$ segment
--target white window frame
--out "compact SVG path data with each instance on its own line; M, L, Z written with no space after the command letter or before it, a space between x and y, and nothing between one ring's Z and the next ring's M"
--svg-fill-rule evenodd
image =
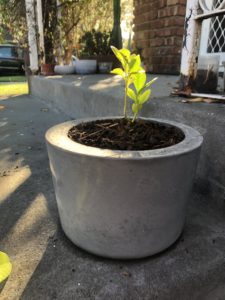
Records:
M208 42L210 31L211 18L207 19L206 19L202 21L201 35L200 44L199 55L209 56L209 57L214 55L216 54L220 56L220 71L222 72L224 71L224 67L222 66L222 62L225 61L225 52L212 53L208 53L207 50L208 46ZM213 4L213 0L208 0L207 3L208 7L211 8Z

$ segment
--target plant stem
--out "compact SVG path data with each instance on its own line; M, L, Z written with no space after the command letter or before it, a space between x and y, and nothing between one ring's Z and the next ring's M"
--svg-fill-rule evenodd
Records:
M128 83L127 85L128 80L125 80L125 88L124 103L124 118L127 119L127 97Z
M134 114L132 121L133 124L136 119L137 115L137 114Z

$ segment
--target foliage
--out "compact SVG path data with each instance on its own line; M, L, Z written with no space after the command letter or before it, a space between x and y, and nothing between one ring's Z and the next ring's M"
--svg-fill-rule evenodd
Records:
M117 68L111 71L111 73L116 74L120 76L124 79L125 84L124 105L124 117L127 118L127 95L134 103L132 104L133 120L135 120L144 103L148 101L151 93L151 89L149 88L152 84L157 78L155 78L147 83L146 82L146 74L144 69L142 68L141 63L140 55L133 54L132 55L128 49L123 48L119 50L115 47L111 46L112 50L117 58L120 62L123 68ZM129 87L133 84L133 89Z
M3 82L26 82L27 80L26 76L20 75L11 75L7 76L0 76L0 85Z
M10 274L12 269L12 265L9 259L9 258L6 253L0 251L0 283L4 281Z
M107 55L111 53L110 42L110 36L111 36L109 32L105 32L96 31L94 28L93 30L85 33L79 41L79 42L81 46L81 51L80 55L82 56L85 55L89 56L96 55L96 56L101 55Z
M58 61L63 60L67 65L71 61L71 57L75 43L76 29L81 19L80 15L85 6L88 1L86 0L75 0L77 1L59 0L57 8L57 38L55 38L55 50Z
M65 61L70 62L72 54L76 48L79 48L79 40L86 32L90 32L94 29L98 32L107 33L112 31L114 27L113 34L117 32L119 43L121 42L120 35L120 14L122 15L121 19L127 19L127 10L126 8L130 0L58 0L42 0L42 11L44 23L44 35L46 55L47 61L53 61L55 56L60 57ZM9 32L13 38L13 40L22 46L27 46L27 33L25 0L0 0L0 41L2 41L3 43L5 32ZM120 48L116 41L112 43L112 41L110 42ZM39 56L42 57L43 53L39 53ZM101 52L106 52L102 48ZM2 29L6 27L6 31Z
M54 56L62 56L64 60L70 60L74 49L80 38L85 32L90 31L94 28L100 31L106 30L107 31L111 30L113 20L112 15L112 1L108 0L55 0L42 0L44 31L46 62L54 62ZM5 32L2 25L9 31L13 38L13 40L23 46L27 46L27 37L26 14L25 0L0 0L0 29L0 39L3 43ZM44 53L39 53L41 57Z
M55 41L57 37L57 30L56 32L57 24L57 5L56 0L42 0L43 13L44 37L45 53L45 57L46 63L53 64L55 63L55 55L54 51L55 47Z
M61 17L58 18L58 28L60 33L60 37L58 40L58 44L55 48L60 48L61 55L67 63L71 60L71 56L74 51L80 48L79 41L85 33L90 32L94 29L101 32L107 31L111 30L112 24L112 11L111 7L112 5L110 0L82 0L72 1L60 0L61 4L58 8L58 13L60 9Z
M83 8L80 15L81 23L80 21L77 27L77 34L79 35L79 39L85 32L91 31L93 28L97 31L104 32L104 31L108 32L111 31L113 23L113 17L112 10L113 12L112 0L88 0Z
M27 45L27 35L26 16L25 1L23 0L0 0L0 27L2 28L0 31L0 39L2 43L8 30L9 34L14 38L12 39L20 45L26 47Z

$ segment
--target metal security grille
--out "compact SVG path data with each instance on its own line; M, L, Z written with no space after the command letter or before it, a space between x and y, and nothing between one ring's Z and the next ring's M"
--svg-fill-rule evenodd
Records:
M210 53L212 53L225 52L225 15L221 15L223 16L217 16L213 18L212 19L210 26L210 32L208 42L207 52ZM214 0L213 4L212 9L216 9L223 1L224 0Z

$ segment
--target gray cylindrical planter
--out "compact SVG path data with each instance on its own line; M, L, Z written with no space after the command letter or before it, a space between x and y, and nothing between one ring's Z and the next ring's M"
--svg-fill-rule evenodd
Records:
M107 257L124 259L139 258L151 255L161 251L168 247L178 238L182 231L185 219L186 207L193 183L197 163L203 138L196 130L179 123L162 120L152 119L159 122L174 125L184 132L186 138L177 145L157 150L139 151L118 151L101 149L78 144L67 137L69 129L82 120L72 121L57 125L49 129L46 134L47 145L59 213L62 226L67 236L78 246L92 253ZM82 121L90 121L94 119L87 119Z

